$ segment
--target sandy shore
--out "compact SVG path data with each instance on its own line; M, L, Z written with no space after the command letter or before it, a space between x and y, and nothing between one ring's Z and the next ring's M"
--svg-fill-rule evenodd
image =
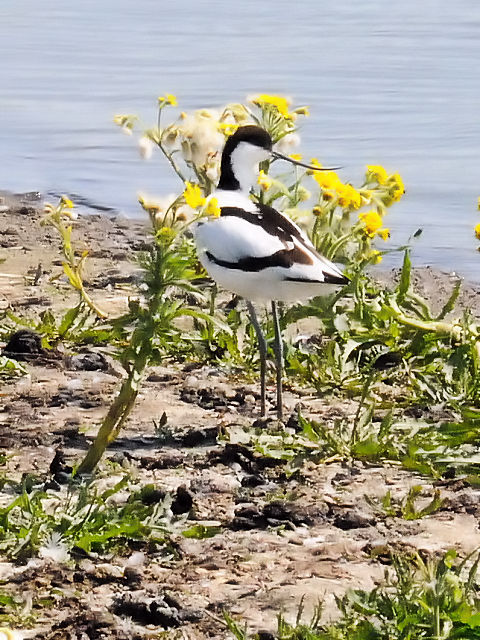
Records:
M207 366L191 371L188 366L151 367L130 422L108 454L108 458L130 470L141 484L151 483L173 493L184 486L194 503L185 525L215 522L222 531L211 539L197 540L175 536L178 557L167 559L142 547L144 558L133 574L125 572L126 557L76 559L74 565L56 565L37 559L26 565L0 562L2 589L20 597L42 594L53 598L53 606L37 611L24 637L65 640L70 632L84 632L88 638L154 638L159 626L138 615L127 629L121 615L128 602L147 603L166 593L177 603L183 638L229 638L220 618L223 609L248 621L253 629L274 629L276 615L282 608L291 618L304 594L307 612L324 596L327 616L334 612L334 595L351 586L371 587L383 574L384 566L374 558L374 551L420 549L431 551L455 546L463 553L480 546L478 492L453 481L440 486L446 507L430 517L415 521L379 517L364 497L381 497L389 488L394 496L401 496L415 483L433 492L432 481L389 465L342 464L333 460L323 467L309 465L295 477L285 477L280 466L268 468L255 458L249 460L239 445L228 450L215 440L220 428L251 425L256 411L251 398L258 398L258 387ZM59 449L71 463L80 460L119 383L120 367L93 371L75 370L67 358L59 357L49 362L28 362L28 376L2 383L0 397L0 445L9 457L2 472L17 480L26 472L49 478L50 463ZM32 319L48 308L56 312L67 309L73 295L66 282L50 280L61 271L58 239L53 230L39 225L41 214L35 200L12 198L3 193L0 209L0 308ZM124 311L136 269L134 254L148 243L147 225L120 217L89 216L75 222L75 233L90 250L86 281L93 298L111 314ZM355 415L356 403L323 399L288 386L286 402L292 409L300 400L307 414L332 424L338 417ZM415 274L419 288L440 304L450 290L455 277L423 268ZM154 424L165 411L174 436L171 443L158 443ZM478 308L476 288L465 286L460 306ZM295 494L293 503L284 497Z

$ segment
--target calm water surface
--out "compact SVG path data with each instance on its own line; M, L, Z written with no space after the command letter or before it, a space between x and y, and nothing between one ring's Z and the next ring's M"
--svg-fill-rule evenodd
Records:
M297 104L310 104L312 116L302 124L302 151L343 167L342 178L359 179L366 163L382 164L403 176L409 195L388 214L394 242L401 244L420 226L425 232L416 246L414 261L455 270L472 280L480 282L479 259L471 229L480 218L475 206L480 190L480 3L476 0L459 0L455 3L409 0L393 3L382 0L301 0L297 1L277 0L230 2L179 0L176 4L159 0L62 2L58 0L1 0L0 9L0 149L3 161L0 170L0 189L76 193L131 216L141 215L135 197L139 190L161 195L179 186L159 157L148 163L140 161L132 139L122 136L111 120L115 113L140 113L148 124L154 121L156 96L166 92L177 94L182 110L221 105L260 91L293 95Z

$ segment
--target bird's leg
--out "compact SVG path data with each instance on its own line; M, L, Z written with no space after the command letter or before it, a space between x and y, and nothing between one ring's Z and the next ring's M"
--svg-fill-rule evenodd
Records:
M261 329L255 309L252 303L247 300L246 302L252 324L256 333L260 357L260 369L261 391L261 417L265 417L266 413L266 367L267 345L265 337Z
M283 362L283 343L280 328L277 303L276 301L272 301L272 312L275 336L274 349L276 360L276 376L277 398L277 418L282 421L283 415L283 401L282 384Z

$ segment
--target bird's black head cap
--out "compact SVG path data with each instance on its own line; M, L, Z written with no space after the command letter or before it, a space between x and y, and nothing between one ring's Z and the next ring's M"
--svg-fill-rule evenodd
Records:
M234 175L231 162L231 155L241 142L250 144L266 150L271 151L273 145L271 137L265 129L255 125L245 125L237 129L234 134L229 137L226 142L222 153L221 166L221 174L218 189L237 190L240 186Z

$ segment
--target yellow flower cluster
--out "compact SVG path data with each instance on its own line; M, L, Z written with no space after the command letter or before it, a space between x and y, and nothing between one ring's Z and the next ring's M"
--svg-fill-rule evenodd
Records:
M199 186L186 181L186 187L183 193L184 198L187 205L194 209L204 205L206 201L205 197L203 197L202 192Z
M269 176L262 170L261 169L258 176L257 181L263 191L266 191L272 186L273 182L270 176Z
M221 214L221 209L219 206L217 198L213 197L211 197L208 201L205 209L205 213L208 215L215 217L219 217Z
M226 137L231 137L229 136L233 135L240 125L235 123L225 122L219 122L218 125L218 129L224 133Z
M397 173L391 175L390 176L382 165L368 165L366 173L366 183L376 182L387 189L389 197L391 198L393 202L399 201L405 192L405 188L401 176Z
M360 194L352 185L348 184L344 184L340 183L336 188L338 195L338 202L340 206L344 209L355 210L360 208L362 204L362 199Z
M289 111L290 101L286 98L281 96L262 94L252 98L251 102L257 106L261 107L265 105L270 105L276 108L277 110L284 118L291 119L292 115Z
M159 106L163 106L167 105L176 106L178 105L177 97L175 95L171 94L167 94L164 96L159 96L158 99Z
M72 209L74 208L74 204L73 203L68 197L64 196L62 196L61 199L61 204L68 208L68 209Z
M480 240L480 223L478 223L474 228L475 235L478 240ZM480 196L477 201L477 208L480 212Z
M383 166L377 165L368 165L366 174L367 182L376 181L382 185L386 183L388 177L387 173Z
M365 225L365 232L368 236L373 237L378 234L385 242L390 236L390 232L388 228L382 228L383 221L381 216L377 211L371 210L372 211L364 212L359 214L359 218Z
M335 196L338 200L339 206L347 210L354 210L358 209L362 206L363 202L361 195L351 184L344 184L335 171L316 171L311 173L313 177L322 190L323 200L332 200ZM311 165L321 167L321 165L316 158L311 158Z
M399 201L404 194L405 193L405 189L403 181L401 177L398 173L390 175L387 182L391 189L391 196L394 201Z

